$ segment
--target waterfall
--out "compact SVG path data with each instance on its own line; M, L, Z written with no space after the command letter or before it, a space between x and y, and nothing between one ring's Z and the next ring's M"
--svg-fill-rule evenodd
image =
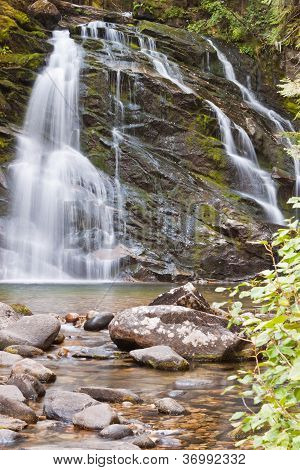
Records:
M2 267L1 278L5 280L24 281L61 281L75 279L111 279L118 269L118 260L115 254L117 250L114 228L114 212L115 188L113 182L103 173L95 169L89 160L80 152L79 143L80 132L79 123L79 77L82 60L82 51L69 36L69 31L54 31L52 41L54 48L47 65L37 78L31 96L22 133L18 140L16 161L11 165L11 191L13 195L11 214L7 221L6 236L2 253Z
M140 45L141 52L147 56L151 60L156 71L164 78L170 81L179 87L184 93L189 94L193 94L194 92L192 89L184 84L182 76L179 67L175 64L169 61L168 57L164 54L157 51L156 43L154 39L140 34L138 37Z
M282 214L277 205L276 188L271 176L267 172L262 170L259 166L255 150L251 141L245 130L230 120L221 109L211 102L206 101L216 116L219 124L221 135L221 139L225 150L237 169L239 185L239 193L253 200L262 207L269 221L275 223L283 225L284 221ZM233 131L237 134L236 145Z
M168 59L167 55L157 51L156 40L143 34L133 29L133 35L139 41L140 52L146 56L152 63L156 71L161 77L166 79L173 83L182 91L187 94L193 94L194 92L191 88L185 85L183 79L179 66ZM81 36L84 38L99 38L99 30L103 29L106 50L109 50L109 54L112 55L112 47L106 44L109 42L116 45L122 50L127 50L131 42L131 36L118 30L114 24L101 21L93 21L87 24L81 25Z
M250 107L268 120L279 135L286 131L294 132L295 130L290 121L281 116L275 111L267 107L259 101L249 86L247 87L240 83L237 79L232 65L225 55L225 54L221 52L211 39L204 38L213 48L216 52L218 58L222 64L226 78L233 83L240 89L244 102ZM298 158L294 158L295 175L296 183L296 195L300 195L300 161ZM289 138L280 136L280 142L288 148L292 146L291 140ZM249 85L249 78L246 79Z
M185 85L180 69L177 64L171 62L165 54L158 52L155 40L132 28L131 34L119 30L114 24L101 21L93 21L81 26L81 35L83 39L102 39L105 46L98 56L99 60L117 72L115 76L114 93L116 123L112 132L113 144L115 151L117 166L121 156L120 144L124 141L128 145L138 147L138 142L125 133L126 127L124 123L124 106L121 99L121 76L122 60L125 54L126 60L125 67L134 71L134 63L129 60L132 55L131 43L136 39L139 47L138 53L145 55L150 61L158 74L176 85L180 90L188 94L195 92ZM216 113L221 130L222 140L226 151L237 168L241 193L245 196L252 199L262 207L268 219L272 222L280 224L284 223L283 217L277 205L276 190L275 184L268 173L260 169L253 145L245 130L235 124L231 123L228 117L218 108L214 104L209 102L210 107ZM232 125L238 137L238 145L235 144L233 134L231 130ZM206 55L206 67L210 69L210 57Z
M81 36L83 40L90 39L102 39L104 47L97 56L98 60L106 66L112 71L112 102L113 100L112 113L114 116L114 126L112 130L112 145L115 155L116 168L115 173L115 185L117 189L117 206L119 217L119 222L118 227L119 231L125 233L126 231L123 214L124 210L124 199L122 195L119 177L119 168L122 155L121 144L123 143L135 148L138 144L125 132L129 129L126 125L126 107L137 111L134 99L137 82L137 77L135 64L134 60L129 60L132 55L131 43L132 45L134 40L139 46L139 53L144 55L149 59L157 73L174 84L183 92L189 94L194 93L193 90L185 85L183 79L180 69L178 65L170 61L166 55L157 51L155 40L142 34L133 28L131 34L119 30L115 24L102 21L92 21L88 23L81 25ZM134 78L133 85L129 85L129 93L132 99L130 103L125 106L122 100L122 73L123 68L128 69L133 72Z

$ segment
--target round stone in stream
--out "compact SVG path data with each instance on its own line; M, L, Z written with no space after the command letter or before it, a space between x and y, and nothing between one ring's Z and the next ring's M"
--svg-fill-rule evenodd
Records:
M14 431L7 429L0 429L0 445L11 444L22 437L21 435Z
M84 324L84 329L87 331L99 331L106 328L112 320L115 317L110 313L101 313L87 320Z
M99 436L105 439L111 440L115 440L122 439L128 436L132 436L133 435L133 431L132 430L129 426L120 424L113 424L111 425L106 427L100 432Z
M214 382L210 380L202 379L179 379L175 381L175 389L180 390L193 390L198 389L200 390L204 388L209 388L213 386Z
M144 449L151 449L155 447L156 446L155 442L147 435L145 434L137 437L133 442L133 444L138 446L139 448Z
M185 414L186 411L184 407L172 398L165 398L158 400L155 404L159 412L171 415L180 415Z

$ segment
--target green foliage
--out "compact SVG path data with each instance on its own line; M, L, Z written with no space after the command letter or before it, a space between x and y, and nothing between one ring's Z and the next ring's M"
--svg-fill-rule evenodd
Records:
M243 31L241 22L238 16L229 8L226 5L222 0L205 0L201 2L201 9L205 12L209 14L208 19L202 19L192 23L188 27L188 29L193 32L202 33L208 33L216 28L222 27L222 34L228 38L235 39L239 39L243 35Z
M9 47L9 46L4 46L0 48L0 55L5 55L13 52L11 50Z
M295 115L295 119L296 119L300 118L300 75L297 75L299 76L295 78L295 80L286 79L281 81L281 84L277 85L280 89L280 94L285 97L290 98L294 98L296 112Z
M163 16L165 19L170 18L184 18L185 14L185 12L184 8L176 6L172 6L172 7L166 9L163 15Z
M238 447L249 443L253 448L272 449L300 449L300 280L300 230L299 221L291 220L287 227L277 230L271 243L265 241L261 242L267 250L273 262L273 269L263 271L252 281L243 283L233 289L230 294L231 298L239 298L230 306L231 322L239 327L241 336L252 345L255 364L254 370L240 370L236 376L231 376L228 380L235 380L236 384L228 389L237 388L245 405L245 410L234 414L231 419L240 432L245 434L245 438L237 443ZM300 208L300 198L293 197L289 202L296 208ZM246 297L252 301L253 309L245 308L242 301Z
M146 12L152 13L152 6L147 4L147 2L135 1L133 3L133 13L135 13L139 8L143 8L145 11Z

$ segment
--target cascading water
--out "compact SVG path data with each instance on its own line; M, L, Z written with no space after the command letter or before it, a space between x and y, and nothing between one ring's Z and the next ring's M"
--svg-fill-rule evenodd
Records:
M172 82L185 93L190 94L195 93L192 89L184 84L181 72L177 64L171 62L165 54L157 51L156 41L152 38L142 34L136 30L133 30L133 36L139 40L140 52L149 58L158 74L162 77ZM119 48L126 50L131 42L131 36L127 34L117 30L114 24L101 21L94 21L81 26L81 36L84 38L99 38L99 30L104 29L104 40L118 45ZM113 55L112 48L108 46L106 42L106 51L108 51L111 57Z
M179 68L176 64L170 61L166 55L157 51L155 40L142 34L133 28L131 34L118 30L115 24L101 21L93 21L89 23L81 25L81 36L83 40L90 39L102 39L104 47L97 56L98 60L112 71L111 79L112 97L112 113L114 116L114 126L112 130L112 145L115 155L115 163L116 167L115 176L115 185L118 189L117 194L117 203L119 218L119 232L125 232L126 228L124 222L123 209L124 201L119 180L119 167L122 156L121 146L125 139L126 145L137 148L139 144L126 133L132 129L126 125L126 111L134 109L136 111L134 99L137 83L136 65L134 59L130 60L132 56L132 50L131 45L135 40L135 45L139 44L139 53L144 55L149 59L157 73L177 86L182 92L190 94L195 92L185 85ZM129 104L124 104L122 100L122 78L123 68L131 72L133 76L133 83L129 85L129 94L132 99Z
M222 64L226 78L233 83L240 89L243 99L246 104L271 122L274 129L280 134L279 136L280 142L288 148L292 146L291 140L289 138L281 136L283 132L294 132L295 130L290 121L285 119L273 110L267 107L259 101L249 86L247 87L240 83L237 79L232 65L225 55L225 54L221 52L211 39L204 38L213 48L216 52L218 58ZM294 160L296 185L296 195L300 195L300 160L296 157Z
M238 172L239 192L248 198L252 199L262 207L269 221L275 223L283 225L284 221L282 214L277 205L276 188L272 179L268 173L260 168L258 162L255 150L249 137L245 130L231 121L220 108L208 100L208 104L217 117L220 129L222 141L226 152L234 164ZM236 144L233 133L233 129L237 135Z
M19 138L16 162L11 166L13 202L11 217L7 220L5 246L2 252L2 279L18 281L62 281L76 278L83 279L110 279L118 269L118 260L113 258L116 245L114 229L114 206L115 192L114 185L106 175L96 170L87 158L79 152L79 114L78 110L79 76L82 59L81 49L69 36L69 31L54 31L52 41L54 48L48 64L36 80L30 100L23 131Z
M170 81L176 85L185 93L189 94L193 94L194 92L192 89L184 84L182 76L179 67L175 64L169 61L168 57L164 54L157 51L156 43L154 39L143 35L140 33L138 37L141 50L141 52L147 56L152 62L154 66L156 71L164 78Z
M166 55L157 51L156 43L154 39L144 35L133 29L131 34L118 30L114 24L98 21L94 21L81 26L81 35L83 39L92 38L97 39L101 38L104 42L104 55L100 54L98 59L116 71L114 100L116 104L114 111L116 118L116 126L112 131L117 167L121 152L120 145L125 140L127 145L138 147L138 142L127 134L125 134L126 128L124 124L124 106L120 98L121 94L120 85L120 67L122 67L122 57L126 57L126 68L131 68L134 72L134 62L130 63L128 59L132 54L131 46L133 39L138 40L139 52L148 58L159 75L175 84L180 90L188 94L195 92L185 85L179 67L170 61ZM252 142L244 130L240 127L231 123L228 117L213 103L208 103L216 114L219 121L224 147L238 170L240 185L240 193L256 201L262 208L270 221L280 224L284 223L283 217L277 205L276 190L275 184L268 173L260 169ZM231 128L232 124L238 135L239 145L235 144ZM206 56L207 66L209 71L209 56Z

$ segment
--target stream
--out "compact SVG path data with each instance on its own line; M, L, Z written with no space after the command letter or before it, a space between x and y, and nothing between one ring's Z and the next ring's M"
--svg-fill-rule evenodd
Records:
M124 358L100 360L76 359L70 356L57 359L54 354L61 348L95 347L109 340L108 330L94 333L66 324L61 328L66 337L63 345L52 347L47 356L35 358L56 373L57 377L55 384L47 385L47 389L55 388L72 391L80 386L99 386L131 389L140 394L144 402L130 407L119 404L112 405L124 418L139 420L149 426L148 432L158 440L156 449L226 449L235 448L229 433L232 429L229 419L232 413L241 409L241 401L232 393L221 395L227 384L227 376L233 374L241 365L232 363L212 364L193 364L188 372L166 372L138 366L130 359ZM159 294L168 290L171 286L167 284L104 284L44 285L24 285L4 284L0 285L0 293L2 301L7 303L18 302L27 304L34 313L47 313L52 312L62 315L71 311L83 314L91 309L115 312L122 309L148 303ZM60 448L97 449L101 441L96 432L77 430L71 425L41 420L37 425L29 425L22 433L23 438L8 448L29 449L55 449ZM159 414L153 405L156 400L170 395L177 399L192 414L187 416L168 416ZM209 302L220 300L222 295L214 292L215 286L202 286L201 291ZM42 414L43 399L37 403L31 403L38 413ZM1 368L1 375L7 374L8 370ZM198 384L189 383L189 379L198 380ZM184 388L191 386L196 388Z

